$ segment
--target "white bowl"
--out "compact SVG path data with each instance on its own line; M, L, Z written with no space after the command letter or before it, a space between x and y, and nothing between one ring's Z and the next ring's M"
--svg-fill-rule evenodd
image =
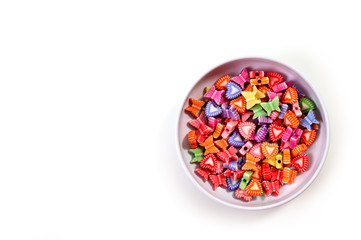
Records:
M268 58L242 58L225 63L213 69L196 82L185 98L179 113L176 133L177 149L180 161L191 181L203 192L211 198L221 203L235 208L251 210L265 209L275 207L285 203L296 197L306 189L313 181L318 174L326 158L329 145L329 123L326 110L319 94L312 84L304 77L292 68L283 63L269 59ZM214 191L210 183L205 181L194 172L197 164L190 164L191 155L188 151L189 147L187 135L191 129L187 123L192 117L183 110L188 106L188 99L191 97L197 99L203 98L203 89L207 86L209 87L214 84L217 79L223 75L228 74L232 77L238 74L245 67L249 70L263 70L267 72L271 71L280 73L286 80L290 80L310 98L313 100L316 105L315 111L317 118L320 122L320 127L315 141L305 152L309 158L309 164L306 172L298 174L293 184L281 186L279 196L259 197L249 202L243 201L234 197L234 193L220 187Z

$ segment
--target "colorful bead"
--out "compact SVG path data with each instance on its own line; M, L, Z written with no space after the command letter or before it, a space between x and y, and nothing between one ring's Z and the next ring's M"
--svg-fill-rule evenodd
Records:
M262 125L258 130L256 134L255 139L258 142L260 142L264 140L266 135L267 135L268 131L268 127L266 125Z
M280 113L278 117L279 119L283 119L285 115L289 108L290 107L286 104L282 104L281 107L281 109Z
M294 156L294 158L298 156L307 150L307 146L305 144L302 144L298 145L294 148L292 149L291 154L293 158Z
M251 177L253 173L253 171L245 171L242 178L239 188L243 190L245 189L251 179Z
M296 103L292 104L292 111L295 113L296 117L301 117L302 115L302 113L300 109L298 101Z
M283 75L282 77L279 73L273 72L269 72L268 71L267 76L269 79L269 83L268 85L272 88L276 85L280 83L284 80Z
M236 131L234 131L231 135L228 140L229 144L236 147L240 147L244 145L244 143L240 134Z
M314 110L316 106L315 106L314 102L310 99L305 97L301 97L299 101L302 113L307 113L311 110Z
M293 134L290 139L290 148L292 149L296 147L296 146L299 142L303 132L301 129L298 128L294 130L293 133Z
M238 160L238 158L236 154L236 150L232 145L229 149L222 152L217 153L217 157L221 160L227 164L228 164L231 159L236 160Z
M249 78L261 78L265 76L265 72L263 71L250 71L249 74Z
M222 113L222 109L215 103L213 101L209 101L206 106L205 111L206 116L209 117L214 117Z
M262 109L263 107L266 111L268 116L270 115L272 111L281 111L279 107L279 99L280 98L276 97L274 99L268 102L263 102L261 103Z
M201 162L204 157L203 150L200 148L198 147L194 149L189 149L189 152L193 154L193 157L191 161L193 163L197 162Z
M319 124L319 122L316 118L315 114L313 110L310 110L305 118L299 121L299 125L300 124L309 130L313 129L311 128L312 124Z
M226 126L221 135L221 137L226 139L227 138L228 138L230 134L231 134L238 124L239 123L235 120L233 120L229 121L226 125Z
M278 153L275 157L276 166L274 166L278 169L283 169L283 162L282 153Z
M233 82L228 82L227 85L226 98L229 99L234 99L240 96L242 92L242 90L240 86Z
M204 98L207 99L213 100L216 104L220 105L222 100L223 95L225 94L224 90L218 91L216 90L215 86L211 86L213 87L205 94L204 93Z
M256 125L254 123L250 122L242 122L238 124L238 129L241 135L246 139L250 139L250 138L252 134L256 128Z
M216 127L213 133L213 136L215 139L219 138L222 132L225 127L226 126L220 123L219 122L216 126Z
M247 143L246 141L246 145L245 143L239 151L239 154L244 155L248 152L250 151L250 150L253 146L252 142L248 141Z
M267 116L267 114L262 108L260 104L258 104L254 106L249 110L253 111L253 119L257 118L261 116Z
M279 92L285 90L290 87L294 85L293 84L291 81L286 81L288 82L283 82L276 85L271 89L275 92Z
M219 151L219 149L214 145L213 141L213 137L212 135L210 136L202 143L200 145L205 148L204 156L205 154L205 156L211 153L218 153Z
M198 117L199 115L199 111L200 111L202 107L205 103L204 101L198 100L191 98L189 100L189 106L184 110L190 112L194 117Z
M246 68L242 69L239 75L232 78L231 77L231 81L235 82L236 83L240 86L241 86L242 89L244 89L244 85L245 83L250 81L248 74L248 72Z
M226 86L227 84L231 79L229 75L225 75L221 77L216 81L217 82L213 85L217 88L216 89L222 90L226 90Z
M239 114L235 108L235 106L233 105L229 107L228 106L227 104L222 104L221 109L222 107L222 117L225 118L231 118L237 120L240 118Z
M261 77L259 78L254 78L250 79L250 83L253 85L264 85L269 83L269 78L267 77Z

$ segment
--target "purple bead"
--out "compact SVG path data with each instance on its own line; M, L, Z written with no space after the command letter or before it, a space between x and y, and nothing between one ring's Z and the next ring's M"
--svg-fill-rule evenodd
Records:
M256 135L255 138L256 141L259 142L263 141L268 132L268 127L266 125L262 125L258 130Z
M258 125L271 124L273 122L271 118L266 116L259 116L257 119Z

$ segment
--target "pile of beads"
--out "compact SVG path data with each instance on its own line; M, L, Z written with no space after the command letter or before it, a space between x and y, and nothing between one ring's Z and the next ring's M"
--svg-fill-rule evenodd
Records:
M232 77L225 75L218 79L211 88L205 87L203 99L189 99L189 106L184 110L195 118L188 122L192 129L187 136L192 156L191 163L197 164L195 173L213 185L214 191L220 186L234 192L234 196L245 201L250 201L256 196L278 196L280 186L294 183L297 174L307 171L309 159L305 151L315 140L319 125L314 112L316 106L312 100L308 98L290 81L285 81L284 77L277 72L249 71L244 67L239 75Z

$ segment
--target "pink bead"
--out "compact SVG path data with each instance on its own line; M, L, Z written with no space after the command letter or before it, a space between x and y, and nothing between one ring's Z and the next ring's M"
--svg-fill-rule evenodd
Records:
M279 112L277 111L272 111L270 115L270 118L274 121L278 118L279 114Z

